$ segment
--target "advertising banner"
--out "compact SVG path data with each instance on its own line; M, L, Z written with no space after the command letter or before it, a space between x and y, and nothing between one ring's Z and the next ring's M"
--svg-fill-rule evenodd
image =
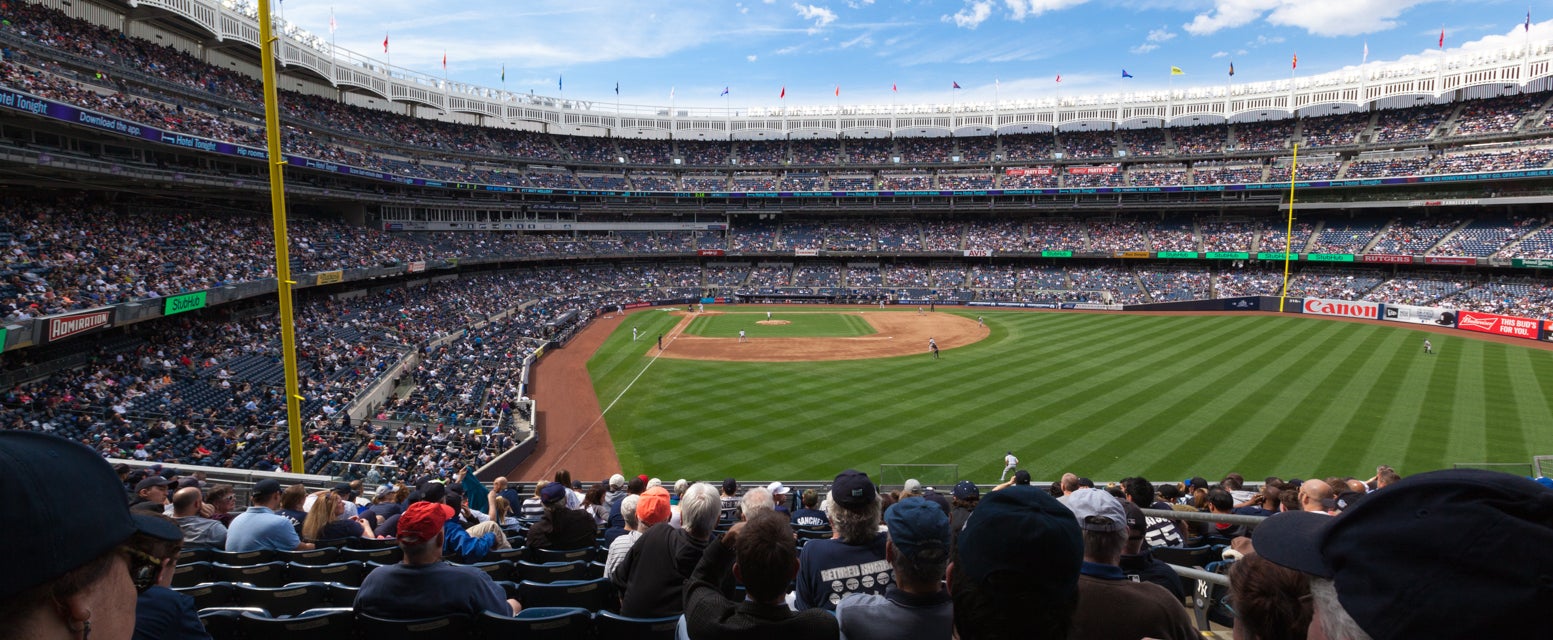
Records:
M1380 315L1380 304L1375 302L1361 301L1349 301L1314 298L1305 298L1302 308L1304 313L1311 314L1341 317L1367 319L1378 319Z
M696 252L698 256L704 256L719 257L725 255L725 251L718 249L700 249Z
M1460 311L1457 315L1457 328L1470 331L1535 340L1539 338L1539 331L1542 321L1504 315L1466 311Z
M1107 175L1116 173L1119 167L1113 166L1082 166L1080 167L1069 167L1067 172L1071 175Z
M1311 253L1306 255L1306 260L1310 261L1329 262L1354 262L1354 256L1351 254L1335 254Z
M52 318L48 321L47 340L50 342L87 332L106 328L111 326L111 309L70 315Z
M202 291L193 293L171 296L164 298L164 316L200 309L206 307L207 292Z
M1456 265L1475 266L1477 263L1477 258L1473 257L1457 257L1435 256L1427 256L1423 259L1425 264L1436 265Z
M1251 255L1247 252L1207 252L1204 256L1208 259L1221 260L1249 260Z
M409 273L425 272L426 268L426 263L423 261L416 261L408 263L406 271Z
M1145 251L1120 251L1115 253L1115 257L1119 258L1134 259L1147 259L1152 256L1151 252Z
M1047 176L1052 175L1053 171L1051 167L1034 167L1032 168L1012 168L1006 169L1006 175L1011 176Z
M1386 254L1365 254L1360 261L1364 263L1406 264L1413 263L1413 257L1408 255Z
M316 281L316 285L322 285L338 283L342 281L343 277L343 270L336 270L334 271L321 272L317 274Z
M1259 252L1257 255L1257 260L1274 260L1281 261L1285 260L1287 254L1280 252ZM1298 259L1298 255L1292 255L1288 258L1294 261Z
M992 250L980 249L976 249L972 250L964 250L963 255L966 257L990 257L994 254Z
M1553 321L1543 321L1543 340L1548 341L1553 341ZM4 334L0 332L0 348L3 348L3 338Z
M815 257L819 255L819 249L794 249L794 255L798 257Z
M1426 307L1386 303L1382 312L1382 319L1391 321L1431 325L1451 326L1452 322L1448 316L1451 310L1434 307Z
M1040 252L1041 257L1046 258L1073 258L1073 252L1069 250L1044 250Z
M1512 260L1512 266L1519 268L1553 268L1553 259L1521 259L1517 258Z
M1171 259L1195 259L1199 256L1197 252L1183 251L1163 251L1156 254L1158 258Z
M3 352L5 348L8 331L5 327L0 327L0 352Z

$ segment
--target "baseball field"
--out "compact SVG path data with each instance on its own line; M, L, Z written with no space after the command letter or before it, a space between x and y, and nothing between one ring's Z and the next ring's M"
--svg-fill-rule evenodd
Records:
M1039 313L966 309L920 314L914 309L839 309L743 306L690 315L655 308L633 314L612 333L587 363L622 469L665 477L827 479L846 466L876 472L881 464L958 464L960 477L995 483L1009 449L1040 479L1069 471L1102 480L1141 474L1153 480L1241 471L1247 478L1371 475L1377 464L1388 464L1407 474L1464 463L1528 462L1532 455L1553 454L1553 351L1403 326L1272 315L1143 315L1092 313ZM927 336L944 347L937 361L928 353ZM1424 339L1432 340L1435 355L1423 354Z

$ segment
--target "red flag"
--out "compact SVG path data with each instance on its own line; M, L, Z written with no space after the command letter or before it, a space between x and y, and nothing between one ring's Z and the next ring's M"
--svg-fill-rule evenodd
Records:
M839 97L839 85L837 85L835 89L835 96L838 97Z
M386 54L389 49L389 38L386 34L383 43L384 50Z
M447 55L445 50L442 59L442 65L444 69L445 71L447 67Z
M1443 50L1445 38L1445 31L1443 26L1439 38L1439 47Z
M1293 55L1291 65L1291 69L1297 69L1297 65L1298 57L1297 59L1297 53Z
M1056 75L1056 80L1054 80L1058 83L1060 83L1062 78L1060 73Z
M779 99L785 99L785 84L781 89L780 96L779 94Z
M896 84L892 82L892 92L898 92L898 88Z

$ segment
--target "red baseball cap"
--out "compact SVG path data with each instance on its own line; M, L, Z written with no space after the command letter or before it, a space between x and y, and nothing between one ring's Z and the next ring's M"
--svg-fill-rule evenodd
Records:
M397 538L412 543L424 542L435 538L438 533L442 532L445 524L453 515L453 509L446 504L430 502L418 502L413 504L400 516L397 529Z

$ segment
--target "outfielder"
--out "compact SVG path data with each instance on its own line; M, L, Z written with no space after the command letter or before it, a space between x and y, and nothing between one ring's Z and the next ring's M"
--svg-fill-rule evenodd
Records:
M772 312L768 311L767 314L767 319L769 322L772 318Z
M635 342L638 338L638 328L634 325L632 330L633 334L633 342Z
M1433 354L1432 345L1431 341L1425 338L1424 345L1424 354Z
M1019 461L1017 457L1010 451L1007 451L1005 458L1005 466L1001 474L1000 473L999 483L1002 483L1009 472L1014 471Z
M939 347L934 339L930 337L929 344L929 348L931 352L933 359L939 359Z

